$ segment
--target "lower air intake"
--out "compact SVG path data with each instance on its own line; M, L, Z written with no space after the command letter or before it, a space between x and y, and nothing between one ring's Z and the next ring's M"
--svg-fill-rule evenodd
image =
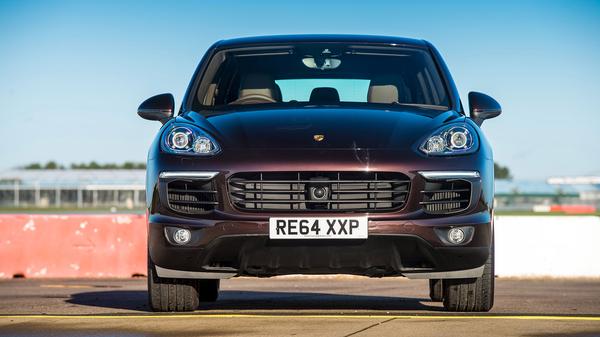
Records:
M168 204L171 209L180 213L193 215L198 214L204 214L213 210L218 203L216 187L213 181L187 179L183 180L174 180L167 183L167 188Z
M449 214L459 212L465 210L470 205L471 187L471 183L464 180L451 180L447 181L429 181L425 183L425 188L422 192L422 200L420 203L425 211L426 212L432 214Z

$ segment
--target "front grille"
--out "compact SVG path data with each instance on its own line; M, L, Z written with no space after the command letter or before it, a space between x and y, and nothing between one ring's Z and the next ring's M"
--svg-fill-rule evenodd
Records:
M448 181L426 181L425 188L422 192L422 200L420 203L426 212L432 214L446 214L459 212L466 209L469 205L471 192L471 183L464 180L452 180Z
M229 180L229 195L234 205L241 210L250 211L336 211L344 212L363 211L387 211L399 209L403 207L408 197L410 182L408 177L402 173L379 172L253 172L234 174Z
M167 190L168 204L171 209L178 212L188 214L204 214L213 210L218 203L216 187L213 181L187 179L185 180L175 180L167 183Z

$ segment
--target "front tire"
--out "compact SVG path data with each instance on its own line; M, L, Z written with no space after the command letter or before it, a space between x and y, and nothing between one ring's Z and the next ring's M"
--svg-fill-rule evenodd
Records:
M199 308L200 302L208 302L215 301L218 295L220 280L174 279L176 278L162 278L157 276L153 263L149 262L148 271L148 287L149 305L151 310L159 312L178 312L193 311Z
M494 297L494 251L492 247L489 257L484 266L484 270L482 276L478 278L458 279L445 279L443 283L443 290L444 294L443 303L444 307L447 311L460 312L487 312L493 307Z

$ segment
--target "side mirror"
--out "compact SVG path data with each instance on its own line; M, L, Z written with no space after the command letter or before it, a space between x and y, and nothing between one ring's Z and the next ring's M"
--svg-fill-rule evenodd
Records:
M489 96L485 94L477 92L471 92L468 94L470 113L470 117L477 125L481 126L484 120L496 117L500 115L502 111L500 104L496 100Z
M173 117L175 104L173 95L169 93L165 93L151 97L144 101L138 108L137 112L139 116L145 119L149 120L153 120L159 121L164 124L168 120Z

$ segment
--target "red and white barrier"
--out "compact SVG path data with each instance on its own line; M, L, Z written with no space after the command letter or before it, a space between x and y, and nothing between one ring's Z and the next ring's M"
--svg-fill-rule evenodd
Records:
M594 205L584 205L575 204L571 205L533 205L533 211L537 213L555 213L576 214L588 214L595 213L597 210Z
M22 215L0 214L0 278L11 278L15 276L34 277L130 277L137 274L146 274L147 228L144 215ZM600 243L600 217L592 216L500 216L495 219L496 247L496 274L500 276L537 277L600 277Z
M136 274L147 274L146 253L147 227L144 215L123 215L119 214L101 215L34 215L0 214L0 278L11 278L15 276L34 277L130 277Z

